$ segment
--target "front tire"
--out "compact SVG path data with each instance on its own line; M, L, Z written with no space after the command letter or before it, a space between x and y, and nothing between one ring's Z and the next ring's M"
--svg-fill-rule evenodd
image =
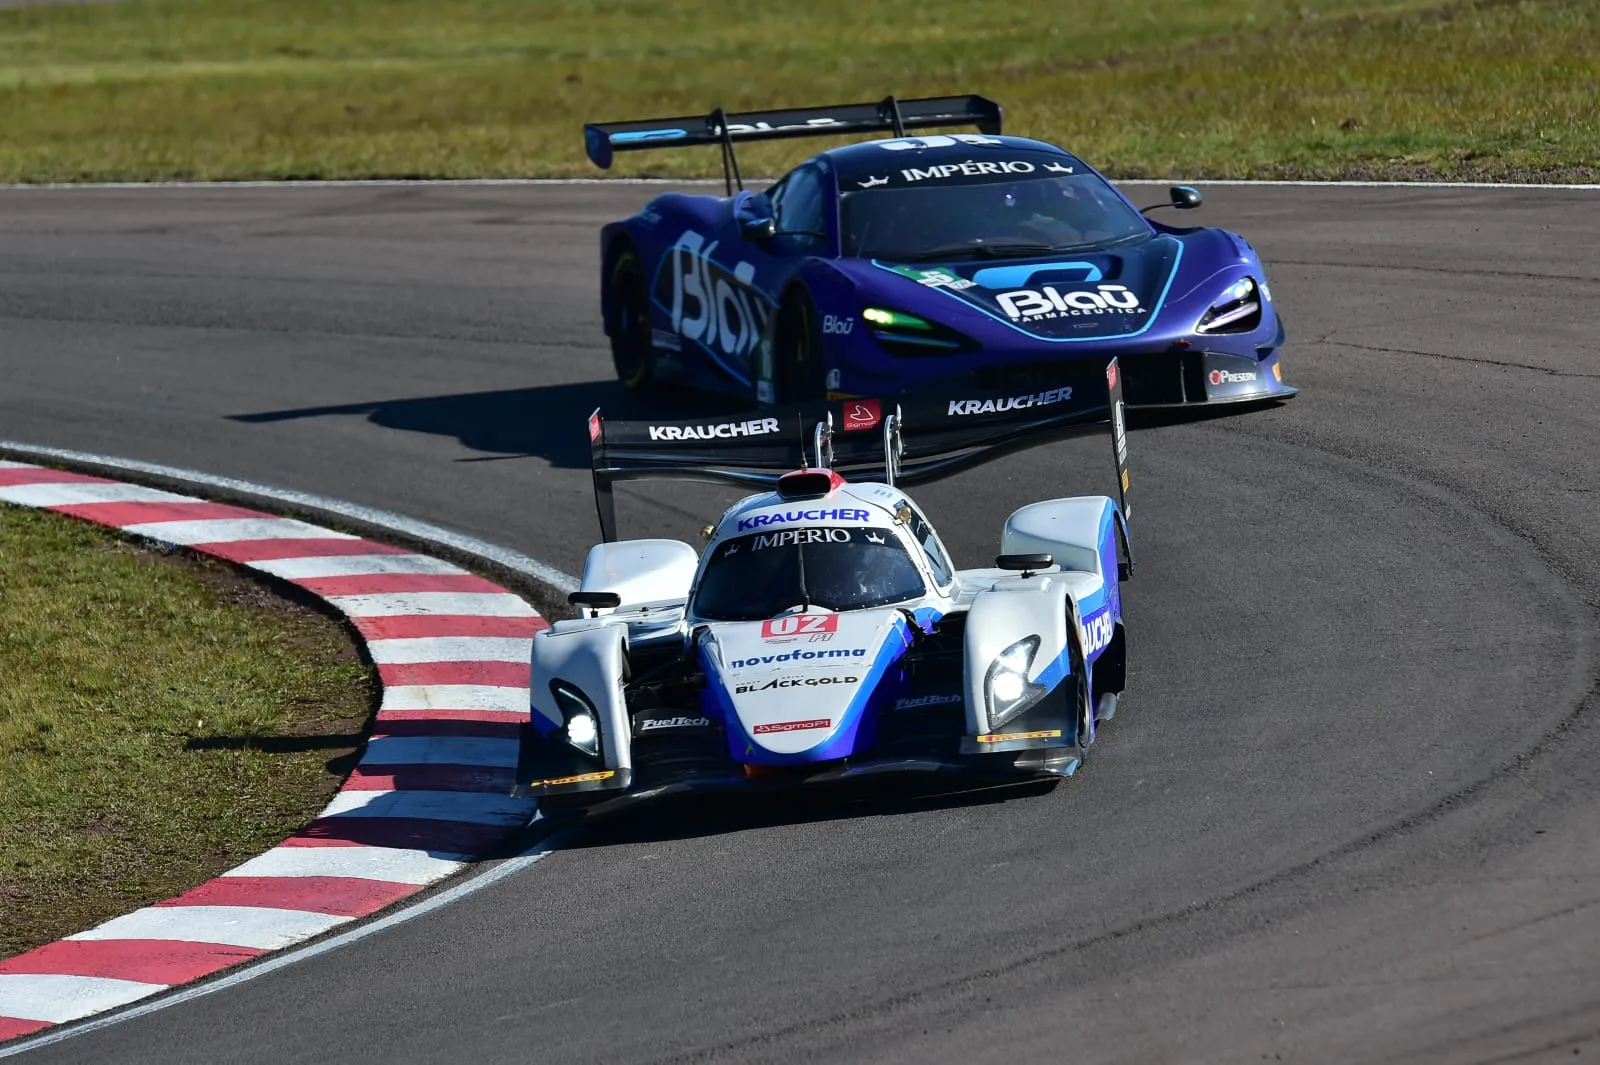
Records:
M629 245L618 254L611 268L611 298L609 330L614 365L618 378L627 389L637 391L646 389L654 379L655 364L648 294L642 267L636 250Z

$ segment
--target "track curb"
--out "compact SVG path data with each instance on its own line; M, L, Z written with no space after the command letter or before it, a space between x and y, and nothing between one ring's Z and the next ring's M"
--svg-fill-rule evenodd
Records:
M455 564L393 543L371 538L275 514L94 475L0 459L0 503L65 513L161 545L219 558L313 595L352 624L380 675L382 698L361 760L325 810L305 828L270 850L178 896L0 962L0 1042L127 1005L330 932L412 896L504 847L533 817L534 803L507 796L527 703L529 642L546 623L522 597Z

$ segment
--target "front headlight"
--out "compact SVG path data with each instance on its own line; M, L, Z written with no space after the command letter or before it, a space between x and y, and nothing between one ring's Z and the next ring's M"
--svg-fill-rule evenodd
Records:
M1254 278L1244 277L1230 286L1202 317L1196 327L1196 332L1207 334L1237 333L1251 331L1259 326L1261 318L1261 296Z
M985 688L990 729L996 729L1014 718L1044 697L1048 691L1044 686L1027 679L1040 644L1040 636L1034 635L1018 641L1008 647L997 656L987 672Z
M892 355L911 356L944 355L960 353L975 349L974 345L965 335L940 324L906 312L881 307L866 307L861 314L874 338L883 349Z
M551 681L551 692L564 719L563 734L567 742L580 751L597 759L600 755L600 740L598 726L598 715L593 705L581 691L561 681Z

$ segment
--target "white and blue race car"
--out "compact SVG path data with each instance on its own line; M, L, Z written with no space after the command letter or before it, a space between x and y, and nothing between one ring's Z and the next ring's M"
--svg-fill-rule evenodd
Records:
M1119 583L1132 574L1125 519L1127 474L1120 385L1115 362L1107 367L1108 389L1087 403L1065 388L1040 396L958 397L840 402L804 413L766 412L741 420L623 423L589 420L603 542L590 549L575 604L581 617L557 622L533 639L530 723L524 733L517 792L538 796L545 818L572 818L624 801L688 790L793 786L898 770L934 770L1002 780L1048 779L1075 772L1100 722L1113 716L1126 678L1126 640ZM1004 521L994 568L956 570L930 521L903 488L1002 452L1109 427L1116 465L1116 494L1053 499L1024 506ZM616 540L612 481L660 475L772 486L728 508L701 551L679 540Z

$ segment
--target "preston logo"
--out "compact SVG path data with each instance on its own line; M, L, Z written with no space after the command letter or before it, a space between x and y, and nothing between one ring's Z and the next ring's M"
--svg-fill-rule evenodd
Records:
M1228 384L1253 382L1258 378L1255 372L1244 372L1234 373L1224 370L1212 370L1209 374L1209 381L1213 386Z

